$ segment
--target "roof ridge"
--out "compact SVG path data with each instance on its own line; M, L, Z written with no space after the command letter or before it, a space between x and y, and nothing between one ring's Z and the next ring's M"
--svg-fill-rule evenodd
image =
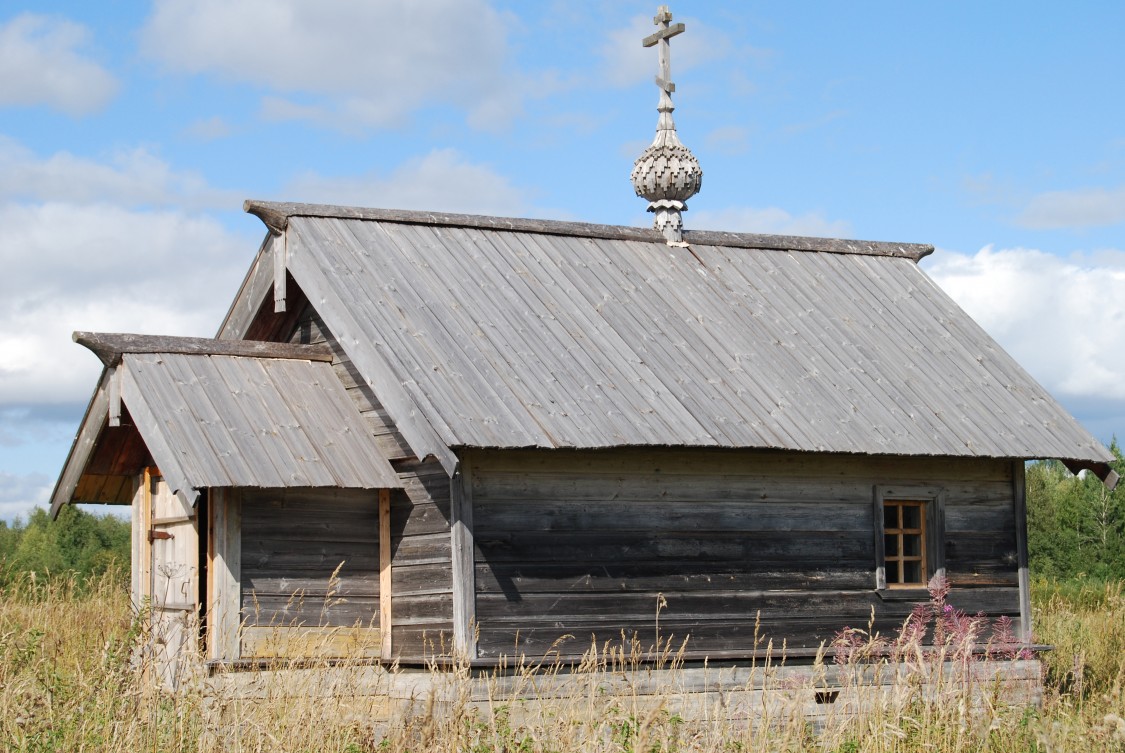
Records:
M258 217L274 232L281 233L285 230L291 217L331 218L464 227L505 231L665 243L665 237L656 229L566 221L534 219L316 204L246 200L243 210ZM689 244L754 249L765 249L908 258L916 262L934 251L930 244L902 243L715 231L684 230L684 241Z

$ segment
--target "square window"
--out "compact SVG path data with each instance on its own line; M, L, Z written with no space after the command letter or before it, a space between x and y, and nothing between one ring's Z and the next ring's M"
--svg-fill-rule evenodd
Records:
M926 559L926 522L927 502L918 500L883 499L883 559L886 587L924 587L928 579L928 569Z

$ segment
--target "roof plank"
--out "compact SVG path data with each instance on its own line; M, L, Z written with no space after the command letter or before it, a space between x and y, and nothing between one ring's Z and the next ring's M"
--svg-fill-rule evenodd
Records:
M510 447L710 446L771 448L826 452L1004 457L1081 457L1103 463L1107 453L920 271L909 254L843 253L831 243L805 244L774 238L774 248L756 248L759 237L726 236L724 244L670 247L656 234L455 216L286 205L284 218L292 253L290 268L299 285L313 284L311 300L333 331L343 328L342 346L363 374L412 445L410 422L432 428L446 447Z

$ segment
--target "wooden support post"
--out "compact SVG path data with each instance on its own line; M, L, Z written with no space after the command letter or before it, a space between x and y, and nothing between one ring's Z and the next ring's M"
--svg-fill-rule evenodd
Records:
M471 485L472 485L471 465L467 455L461 458L458 467L451 480L452 509L451 534L453 581L453 616L454 648L458 655L470 660L477 659L477 642L475 608L475 565Z
M287 247L287 237L285 233L280 233L272 242L274 282L274 313L281 313L286 311L286 299Z
M386 660L392 659L392 598L393 594L392 573L391 510L389 489L379 489L379 554L380 570L379 583L380 605L380 629L381 657Z
M144 487L144 473L134 476L133 483L133 495L131 509L131 598L134 609L138 610L143 606L146 595L145 588L145 559L148 555L147 526L145 521L143 509L147 496Z
M1021 460L1012 461L1012 485L1016 534L1016 540L1020 613L1019 630L1023 641L1030 641L1032 634L1032 616L1031 612L1029 567L1027 539L1028 535L1025 478L1025 463Z
M234 660L240 657L241 599L240 581L241 541L241 501L236 491L227 489L211 489L209 504L211 523L211 535L209 539L209 558L210 588L208 595L211 606L208 624L208 655L212 660Z
M108 418L108 426L113 427L119 427L121 415L121 393L120 372L121 366L110 367L108 377L109 383L108 387L109 395Z
M142 485L140 520L141 525L140 536L142 554L141 569L141 582L140 593L142 600L151 599L153 595L152 567L153 561L152 540L147 536L151 527L152 513L152 485L154 473L154 469L150 467L144 467L141 481Z

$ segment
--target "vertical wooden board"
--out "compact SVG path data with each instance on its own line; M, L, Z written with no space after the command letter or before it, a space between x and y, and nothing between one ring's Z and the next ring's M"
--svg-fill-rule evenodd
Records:
M144 563L148 556L147 546L147 529L144 507L146 503L145 475L143 474L133 480L133 494L131 510L131 598L134 609L141 609L148 594L145 578L146 569Z
M945 549L948 535L946 519L947 492L943 487L933 499L933 519L931 528L932 552L931 557L935 576L946 579Z
M213 489L210 509L213 520L213 551L212 570L214 587L210 593L212 612L209 624L211 629L210 658L220 660L233 660L239 658L241 545L241 529L240 500L236 491L225 489Z
M286 234L282 233L270 248L273 259L273 267L274 313L286 313L286 293L287 247Z
M476 597L472 503L472 476L470 456L466 453L461 459L458 469L451 479L451 536L453 579L453 629L455 650L467 659L477 659L476 612Z
M1031 609L1027 538L1027 518L1025 476L1025 463L1021 459L1012 462L1012 479L1013 499L1016 529L1018 580L1020 611L1019 629L1023 640L1030 640L1033 630Z
M153 593L152 580L152 543L148 536L151 523L152 511L152 475L154 469L146 467L143 471L140 481L141 487L141 509L139 534L140 538L140 548L142 555L140 573L141 577L141 590L142 600L146 602L151 599Z
M153 570L152 575L154 605L158 607L174 605L178 608L195 607L198 596L198 537L194 510L158 476L153 476L151 496L152 504L152 517L149 522L150 536L154 537L152 543Z
M379 489L379 561L380 565L379 584L380 612L380 652L383 659L392 659L392 557L390 489Z
M147 469L148 515L146 539L150 541L151 565L151 647L155 672L164 686L173 689L177 687L187 662L194 658L193 647L197 638L198 618L199 538L193 506L179 495L175 494L155 469Z
M883 532L884 510L884 503L883 492L881 486L875 486L873 497L874 502L873 511L873 529L875 552L875 588L882 590L887 588L885 560L885 542Z

